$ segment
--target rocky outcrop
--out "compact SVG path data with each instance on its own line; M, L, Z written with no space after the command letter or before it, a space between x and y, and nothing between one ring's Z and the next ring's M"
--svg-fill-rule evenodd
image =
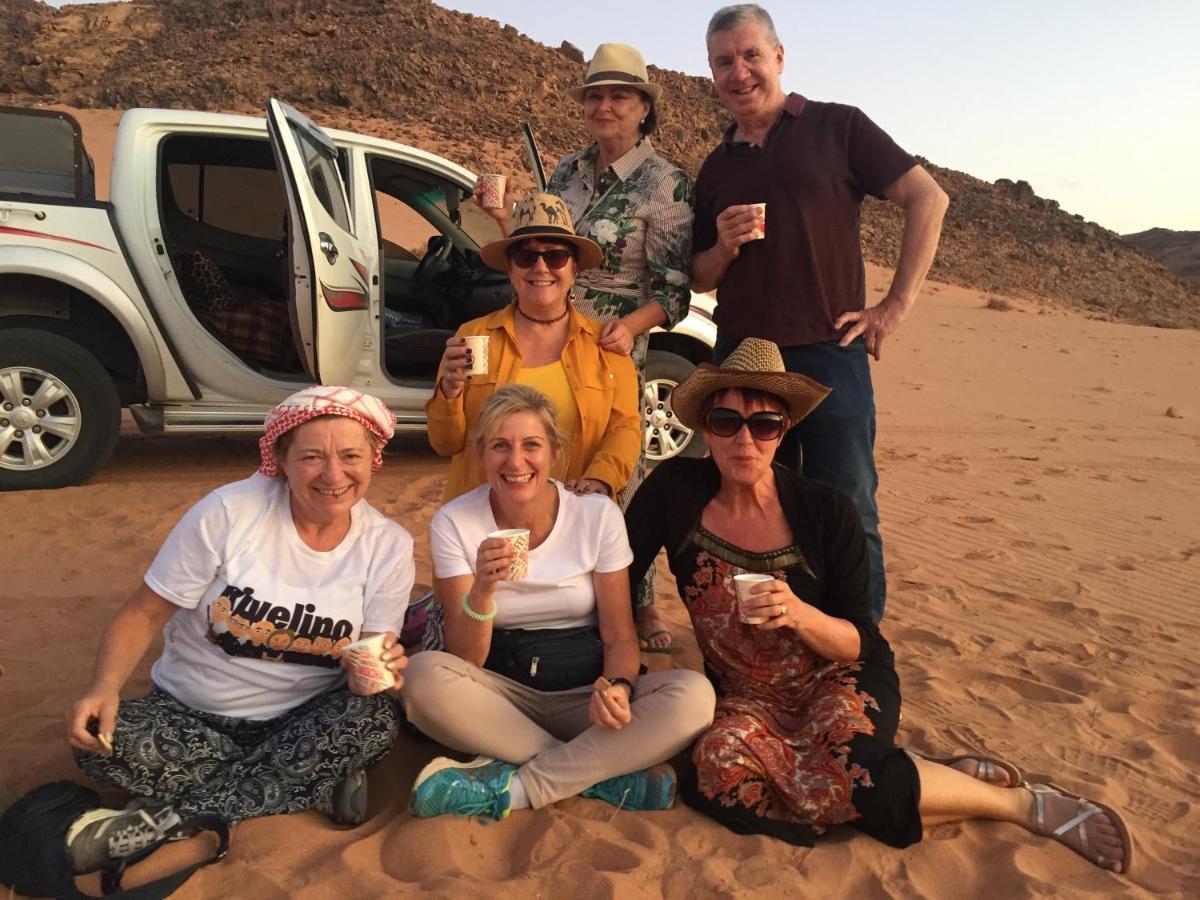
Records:
M1155 228L1135 234L1125 235L1123 239L1143 252L1161 261L1167 268L1178 275L1193 291L1200 292L1200 231L1178 231L1162 228Z

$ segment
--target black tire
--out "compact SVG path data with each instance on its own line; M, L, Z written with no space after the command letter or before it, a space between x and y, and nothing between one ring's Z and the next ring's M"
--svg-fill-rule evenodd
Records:
M90 477L112 454L120 429L121 403L111 377L94 356L78 344L59 335L31 329L0 329L0 490L48 489L78 484ZM38 389L55 388L58 395L52 402L39 401Z
M678 456L697 458L707 455L707 447L701 434L686 428L675 418L669 404L669 390L685 379L695 369L695 365L683 357L661 350L648 350L645 369L645 389L642 400L643 433L649 435L646 451L647 465L651 468L666 459Z

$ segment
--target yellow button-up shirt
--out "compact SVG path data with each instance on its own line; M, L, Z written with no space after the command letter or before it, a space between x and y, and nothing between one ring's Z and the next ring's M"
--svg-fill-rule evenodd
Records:
M572 446L563 450L569 456L564 480L591 478L608 484L614 497L627 482L642 448L636 374L631 358L600 349L598 339L602 324L570 308L569 333L561 358L579 414ZM484 404L499 387L514 382L522 360L516 341L513 304L486 316L462 324L456 336L489 336L489 373L472 376L457 399L446 399L439 388L444 371L439 367L438 384L426 406L429 441L437 453L452 458L443 501L448 501L486 482L486 475L474 447L468 445L466 436Z

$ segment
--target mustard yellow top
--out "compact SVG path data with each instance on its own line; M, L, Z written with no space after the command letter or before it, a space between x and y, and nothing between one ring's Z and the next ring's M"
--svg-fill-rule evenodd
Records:
M572 452L574 445L574 433L579 420L579 412L561 359L543 366L522 368L515 373L515 382L535 388L548 397L554 405L556 412L556 422L564 437L564 448L552 472L552 477L564 481L569 480L566 474L570 470Z
M630 357L602 350L597 342L602 324L570 308L568 337L560 359L576 410L573 426L567 429L573 435L563 480L591 478L609 485L614 496L627 483L641 450L642 440L638 404L636 372ZM448 501L486 482L486 475L473 448L466 445L466 435L482 407L498 387L517 381L522 367L515 335L514 304L461 325L456 336L489 335L489 373L472 376L458 398L446 399L437 386L426 406L429 440L435 452L452 459L443 501ZM438 386L444 373L439 366Z

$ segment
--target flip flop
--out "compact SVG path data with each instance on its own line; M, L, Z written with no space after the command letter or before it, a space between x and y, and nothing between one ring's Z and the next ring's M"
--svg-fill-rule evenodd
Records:
M970 753L946 757L936 757L920 753L910 749L909 752L929 762L949 766L964 760L971 760L977 762L978 767L974 777L978 780L998 787L1015 788L1021 785L1025 779L1024 775L1019 767L1007 761L997 758ZM997 784L989 776L993 775L995 771L1002 771L1006 773L1009 782L1006 786Z
M672 634L669 630L664 628L656 630L645 636L639 635L639 647L642 653L656 653L669 654L675 651ZM661 635L665 635L671 640L666 646L656 647L650 645L650 641Z
M1083 797L1054 783L1040 784L1026 784L1021 785L1034 794L1036 821L1042 835L1057 838L1076 828L1080 829L1080 840L1083 850L1088 850L1087 832L1083 830L1083 824L1089 819L1103 812L1115 826L1122 843L1124 858L1119 874L1128 875L1132 867L1133 845L1129 829L1122 816L1111 807L1103 803ZM1044 820L1044 795L1052 792L1074 800L1082 806L1079 813L1053 830L1049 829ZM1082 851L1064 844L1099 867L1112 871L1107 865L1108 859L1102 854L1096 853L1096 859L1091 859Z

